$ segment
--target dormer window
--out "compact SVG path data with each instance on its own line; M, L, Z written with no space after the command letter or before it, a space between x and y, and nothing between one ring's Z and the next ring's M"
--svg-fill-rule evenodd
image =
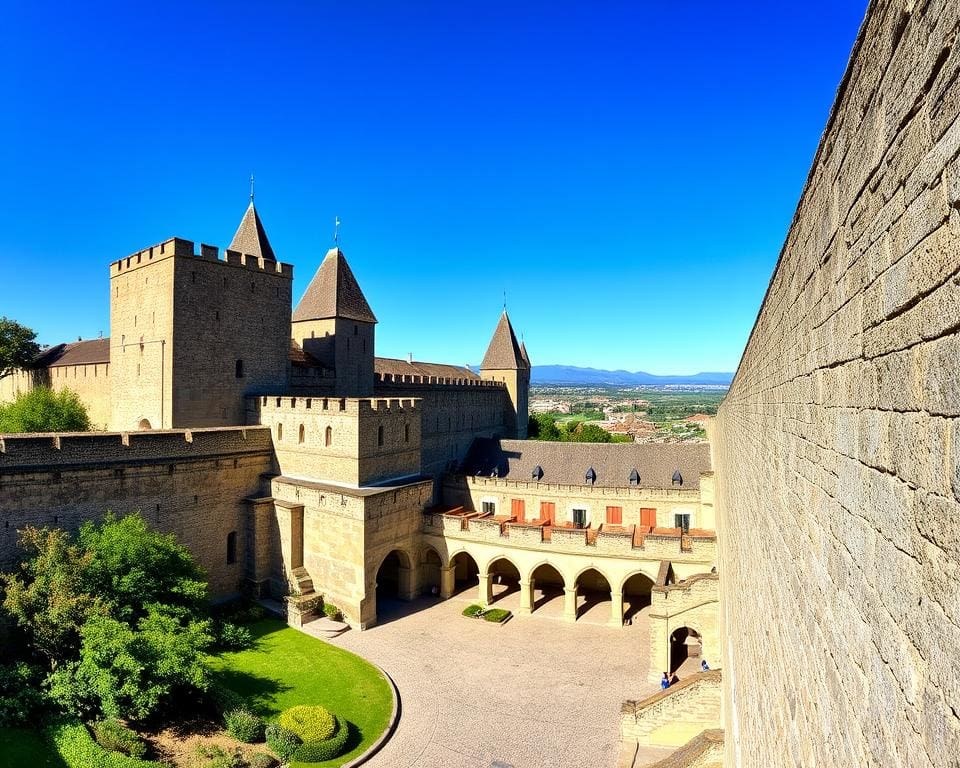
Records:
M532 479L539 482L542 478L544 474L542 467L538 465L533 468L531 475Z
M490 477L495 478L499 477L499 467L494 467L490 473Z
M683 478L678 468L673 474L672 479L672 484L675 486L682 486L683 482Z
M595 471L593 467L590 467L587 471L585 475L585 479L586 483L592 485L596 482L597 476Z
M639 486L640 477L638 472L635 467L631 472L629 476L629 482L630 486Z

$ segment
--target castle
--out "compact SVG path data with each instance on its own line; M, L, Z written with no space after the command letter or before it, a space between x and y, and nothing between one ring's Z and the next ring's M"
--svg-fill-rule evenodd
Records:
M711 463L708 445L588 445L527 442L530 359L503 310L479 369L375 356L376 317L340 248L329 250L296 306L292 308L292 265L278 261L252 199L227 250L173 238L110 264L110 338L61 344L43 351L32 367L0 381L4 398L39 384L76 391L103 432L0 437L0 559L6 567L16 558L16 530L27 524L74 526L105 511L140 511L153 526L176 533L203 565L218 596L244 590L285 600L290 621L303 621L319 593L342 609L347 622L362 629L376 623L378 595L409 599L426 592L445 598L466 588L487 604L507 585L520 591L520 613L534 612L537 592L563 593L563 618L576 622L587 594L600 593L610 600L610 625L620 626L642 608L657 615L652 645L657 669L678 665L692 645L715 663L719 660L717 559ZM699 574L705 579L697 590L675 590L676 584Z

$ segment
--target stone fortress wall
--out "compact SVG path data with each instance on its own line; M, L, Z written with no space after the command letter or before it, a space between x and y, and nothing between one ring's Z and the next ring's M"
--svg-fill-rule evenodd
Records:
M20 393L26 393L38 386L46 386L57 392L67 388L75 393L86 406L92 430L106 430L110 423L112 407L110 379L110 364L106 362L98 363L56 366L45 369L27 371L18 370L0 380L0 403L12 402Z
M18 531L29 525L76 529L86 520L100 520L107 510L119 515L140 511L147 523L185 543L208 574L214 595L236 593L245 574L247 496L257 495L265 473L274 471L270 431L262 426L149 432L0 436L0 509L4 515L0 530L0 570L13 569L21 553L17 546ZM228 537L235 533L232 563L228 550Z
M960 4L952 0L872 1L770 285L729 394L719 411L714 438L719 528L727 764L745 766L956 766L960 748L960 365Z

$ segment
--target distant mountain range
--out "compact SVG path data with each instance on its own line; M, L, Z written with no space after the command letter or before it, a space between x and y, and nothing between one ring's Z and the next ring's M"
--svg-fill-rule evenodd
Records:
M607 385L622 386L664 385L710 385L729 386L735 374L728 372L704 372L686 376L668 375L655 375L640 371L632 372L621 370L614 371L563 365L533 365L531 372L531 384Z

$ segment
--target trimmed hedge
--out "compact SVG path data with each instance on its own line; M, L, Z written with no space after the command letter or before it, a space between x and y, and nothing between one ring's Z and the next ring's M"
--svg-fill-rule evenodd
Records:
M298 747L302 744L302 740L294 733L275 723L267 724L265 732L266 743L279 757L282 761L286 762L290 760Z
M296 749L293 755L294 761L307 762L322 762L336 757L343 752L350 735L348 723L338 716L334 716L335 730L332 736L324 740L316 740L306 741Z
M264 740L265 724L261 718L245 709L235 709L226 713L224 719L227 731L237 740L247 743L254 743Z
M141 759L146 755L147 745L136 732L114 719L107 719L90 724L90 728L97 743L106 749L122 753L134 758Z
M294 733L304 742L325 741L335 734L337 724L335 718L327 709L321 706L310 706L300 705L288 709L281 713L278 722L282 727Z
M462 615L469 617L474 617L484 609L478 604L471 604L466 608L462 611Z
M68 768L145 768L167 768L160 763L133 758L120 753L107 750L95 742L87 728L83 724L74 722L59 722L48 726L45 730L46 738Z
M511 611L504 609L490 609L483 614L483 619L490 622L501 623L511 616Z

